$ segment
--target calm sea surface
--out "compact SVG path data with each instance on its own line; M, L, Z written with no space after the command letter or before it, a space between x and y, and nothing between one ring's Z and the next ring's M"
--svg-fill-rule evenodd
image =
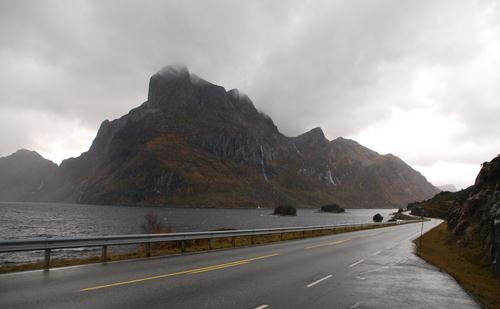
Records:
M217 209L183 208L136 207L46 203L0 203L0 239L44 238L49 237L68 237L143 233L141 228L145 215L149 213L157 214L162 220L165 226L171 227L174 232L195 231L205 231L223 228L245 229L299 226L313 225L366 223L371 222L374 214L381 213L386 221L394 209L347 209L346 213L340 214L321 213L313 209L299 209L297 217L288 217L274 216L271 209ZM42 258L42 252L0 254L0 264L25 262ZM56 253L56 257L69 257L96 254L98 249L88 249L62 250Z

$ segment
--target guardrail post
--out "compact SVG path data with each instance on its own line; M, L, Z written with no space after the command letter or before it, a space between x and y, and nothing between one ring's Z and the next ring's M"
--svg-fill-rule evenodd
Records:
M44 269L49 269L50 267L51 250L52 249L45 249L44 262Z
M101 262L106 262L107 260L107 245L103 245L102 247L101 254Z
M186 244L185 240L181 240L181 251L183 254L186 250Z
M208 239L208 249L211 250L212 250L212 239Z
M151 257L151 244L149 241L147 244L146 242L145 249L146 253L146 257Z
M236 236L233 236L231 242L232 240L232 247L236 247Z
M254 245L255 244L254 235L251 235L251 245Z
M284 237L284 233L280 233L280 241L283 241Z

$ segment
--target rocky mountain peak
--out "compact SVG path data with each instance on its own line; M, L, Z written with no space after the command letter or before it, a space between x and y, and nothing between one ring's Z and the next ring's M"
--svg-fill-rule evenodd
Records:
M23 201L31 199L42 190L47 179L54 175L58 167L55 163L44 158L36 152L24 149L21 149L10 155L5 157L0 157L0 200L5 201Z
M177 133L180 127L176 123L176 119L185 119L183 128L193 133L202 127L225 128L233 128L233 134L235 127L258 128L272 135L278 134L276 127L270 118L257 110L248 96L237 89L227 91L224 87L213 84L193 74L184 66L166 66L150 78L148 100L142 106L131 111L126 117L127 119L138 120L146 119L162 131L174 129ZM220 134L216 130L212 130L214 134ZM112 127L119 127L116 123Z
M475 181L475 186L477 187L481 186L482 187L494 187L498 184L500 184L500 155L495 158L489 162L484 162L480 171Z
M40 161L48 161L35 151L33 151L25 149L19 149L14 153L4 158L7 159L26 162L27 161L35 161L33 162Z
M155 75L157 75L164 79L183 78L189 78L190 74L190 73L186 66L184 65L167 65L157 72Z
M158 109L167 109L171 112L177 112L189 109L189 113L195 110L199 111L203 110L202 114L211 113L216 111L223 112L247 112L256 113L257 111L248 96L242 93L237 89L226 91L224 87L213 84L194 74L190 73L188 69L184 66L166 66L150 78L148 100L145 104L147 108Z
M312 129L307 132L300 135L295 138L295 140L298 144L302 144L313 145L323 143L327 143L329 142L325 136L321 128L317 127Z
M308 136L311 138L318 140L322 140L326 139L326 138L323 131L320 127L316 127L303 134Z
M20 149L11 155L16 156L34 156L32 157L41 156L35 151L34 151L26 149Z
M164 67L156 73L150 78L148 96L148 101L167 96L172 94L172 90L192 88L193 85L210 84L197 76L190 73L186 66L182 65L170 65Z

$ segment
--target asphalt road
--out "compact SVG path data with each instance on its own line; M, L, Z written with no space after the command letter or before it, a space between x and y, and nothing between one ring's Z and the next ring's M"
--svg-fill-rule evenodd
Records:
M164 257L81 266L68 268L0 275L0 308L219 308L436 308L479 308L476 302L449 276L415 256L412 240L420 234L420 223L284 242L272 244L180 256ZM434 220L425 224L424 230L428 230L441 221Z

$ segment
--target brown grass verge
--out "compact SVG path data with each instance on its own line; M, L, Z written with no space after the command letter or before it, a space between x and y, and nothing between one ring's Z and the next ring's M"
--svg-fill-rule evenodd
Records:
M343 227L324 230L301 232L293 232L278 234L258 235L254 236L254 245L283 241L305 238L323 236L384 227L392 226L388 224L383 224L375 226L371 225L351 227ZM203 239L190 241L186 241L186 245L185 252L189 253L205 251L212 249L225 249L234 247L230 236L222 238L212 239L210 245L208 239ZM175 242L153 243L151 249L151 256L159 256L177 254L181 253L180 244ZM59 259L55 258L51 259L50 264L51 268L81 265L101 262L99 257L95 256L86 258L72 259ZM43 269L43 262L35 262L37 263L20 264L0 266L0 274L14 272ZM113 254L112 251L109 252L107 261L116 261L146 257L144 246L139 246L138 252L120 253ZM251 236L241 236L235 238L235 247L242 247L252 245Z
M420 238L414 241L417 247L417 254L426 261L436 266L449 274L484 306L488 308L500 308L500 277L493 273L488 262L485 257L482 249L479 235L474 235L473 239L466 245L464 245L463 239L454 235L448 228L446 222L444 222L422 236L422 242L420 242Z

